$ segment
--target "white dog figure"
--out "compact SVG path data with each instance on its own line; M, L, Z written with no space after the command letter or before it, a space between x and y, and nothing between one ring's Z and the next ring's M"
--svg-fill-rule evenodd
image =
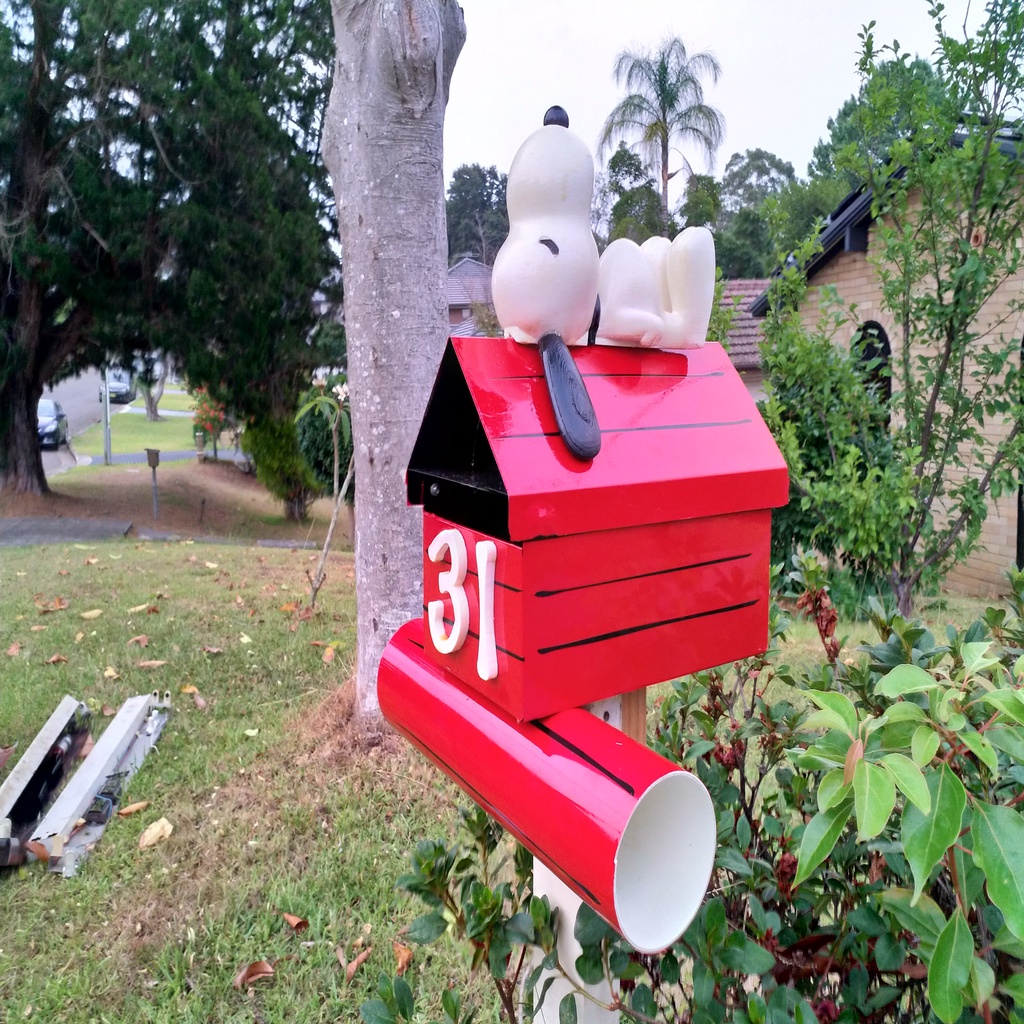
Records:
M613 241L601 256L599 272L600 322L597 335L597 344L649 347L672 350L701 347L705 342L714 299L715 273L714 239L710 231L702 227L689 227L672 240L657 237L649 239L640 246L626 238Z
M589 222L594 178L593 159L585 143L568 129L568 117L560 107L551 107L545 116L543 127L529 136L517 152L508 175L507 198L510 232L494 261L491 285L496 316L506 333L519 342L539 345L549 393L559 430L573 456L585 461L594 458L600 449L600 430L585 385L567 346L584 342L594 317L598 288L599 256Z

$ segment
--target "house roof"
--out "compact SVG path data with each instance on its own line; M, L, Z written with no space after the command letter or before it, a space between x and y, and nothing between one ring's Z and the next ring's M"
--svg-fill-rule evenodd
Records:
M470 307L474 305L491 305L491 267L473 258L466 257L461 259L449 268L447 278L447 299L449 307Z
M727 347L732 364L739 370L756 369L760 367L760 352L759 347L762 335L762 324L750 311L752 302L768 288L769 279L736 279L724 281L722 301L726 305L735 304L735 314L727 337Z
M873 191L864 185L848 194L828 217L819 235L820 249L808 262L805 269L808 281L841 252L867 251L867 231L873 219L872 212ZM1014 160L1020 157L1021 134L1008 126L996 134L996 143L1000 151ZM768 310L768 294L767 289L752 303L750 311L754 317L764 317ZM962 130L956 132L949 141L954 148L962 147L969 133ZM898 167L890 177L897 179L905 177L907 167Z
M407 477L409 502L471 528L513 541L683 520L783 505L789 499L786 466L744 383L719 344L682 352L598 346L571 349L590 395L602 434L602 452L590 463L572 457L559 433L547 390L538 348L504 339L452 338L446 348L409 465Z

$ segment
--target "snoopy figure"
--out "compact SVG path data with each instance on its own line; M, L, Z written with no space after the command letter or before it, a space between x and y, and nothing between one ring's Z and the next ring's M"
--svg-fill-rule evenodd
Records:
M587 389L567 346L584 343L594 320L598 293L599 256L589 222L594 180L594 161L585 143L568 128L568 115L557 105L546 112L543 127L531 134L518 150L508 174L507 199L509 234L495 258L492 274L492 294L496 315L505 332L519 343L538 344L548 390L559 431L571 453L583 462L593 459L601 448L601 434Z
M713 236L705 227L688 227L671 242L666 238L654 237L639 246L627 239L614 240L600 258L599 285L601 316L597 344L650 347L673 350L701 347L705 341L714 299L715 255Z

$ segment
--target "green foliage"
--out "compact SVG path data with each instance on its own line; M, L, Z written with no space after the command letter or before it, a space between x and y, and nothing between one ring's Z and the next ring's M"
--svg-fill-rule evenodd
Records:
M241 437L242 448L255 465L257 479L275 496L284 502L286 518L299 521L305 519L309 504L322 493L322 488L304 460L299 444L296 426L293 420L266 419L247 426Z
M605 188L613 201L609 215L609 241L619 238L628 238L640 244L648 238L661 235L663 228L660 209L660 199L652 180L638 156L626 147L625 143L620 143L608 164L608 176ZM669 226L668 234L672 235L677 227L673 221Z
M0 13L0 179L8 184L0 197L2 303L0 307L0 485L34 440L34 403L44 384L114 358L129 366L133 354L158 350L240 414L282 413L320 357L308 339L316 319L313 298L337 263L330 250L330 194L317 150L333 55L327 2L295 3L285 0L194 0L171 7L79 0L54 6L15 0Z
M732 154L725 168L721 186L722 205L728 214L734 214L743 209L757 210L769 196L776 195L787 185L796 180L793 165L762 148Z
M351 426L351 416L348 406L348 390L345 375L336 375L316 384L302 396L302 403L295 418L299 446L303 459L322 489L327 493L334 494L336 486L341 487L353 457ZM350 505L354 503L354 488L350 485L344 501Z
M1024 178L1019 153L1008 132L1021 129L1024 98L1024 12L1019 0L1002 0L989 6L987 21L974 39L961 43L943 33L940 6L934 11L939 39L936 89L920 78L908 56L891 47L876 53L870 28L863 33L863 99L856 116L865 140L878 136L896 121L914 126L913 134L895 141L882 167L872 146L842 148L842 161L871 184L874 214L872 263L881 291L881 317L891 330L891 428L881 442L870 435L879 425L833 341L853 333L859 322L856 307L843 308L832 293L822 291L822 315L815 329L805 332L795 311L807 294L791 266L777 284L766 329L769 387L768 415L787 457L801 514L810 516L811 541L828 554L838 552L889 583L904 613L910 610L914 589L964 559L977 544L990 499L1015 488L1024 456L1024 408L1020 400L1019 336L1012 325L1023 306L1020 294L1009 286L1021 268L1020 230L1024 211ZM990 304L1000 287L1009 289L1007 312ZM797 268L811 256L806 246L795 254Z
M689 53L680 38L666 38L656 50L624 50L617 56L614 69L615 80L629 91L606 118L599 142L599 149L604 150L616 139L635 138L639 143L648 167L656 174L660 185L661 225L656 234L669 236L668 181L677 172L668 170L670 148L677 142L695 145L712 159L725 133L722 113L704 101L704 79L718 80L721 68L713 55L707 52ZM683 168L688 175L692 170L684 157Z
M193 391L195 406L193 414L194 433L202 435L206 440L218 437L226 424L226 416L223 404L211 397L205 388L199 387Z
M506 203L507 175L499 173L495 167L484 168L477 164L461 166L454 171L448 190L446 204L449 263L468 255L490 266L509 230Z
M694 174L688 179L685 198L678 212L686 226L712 226L718 217L722 207L721 187L712 176Z

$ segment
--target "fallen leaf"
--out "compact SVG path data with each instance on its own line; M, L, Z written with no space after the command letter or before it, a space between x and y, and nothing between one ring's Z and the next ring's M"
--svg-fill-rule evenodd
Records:
M28 840L23 844L25 849L30 853L38 860L44 863L48 862L50 856L50 852L44 844L35 840Z
M342 968L346 968L348 962L342 945L337 945L335 949L335 953L339 963Z
M335 658L335 648L328 646L324 651L322 657L322 661L327 664L331 663Z
M186 685L181 687L179 692L186 694L193 694L198 693L198 689L195 685L191 684Z
M346 982L351 983L357 971L366 961L372 952L373 947L369 946L357 955L355 959L349 963L346 969Z
M200 710L205 710L207 706L207 703L204 699L199 693L193 694L193 699L196 707Z
M68 570L59 570L58 573L59 576L67 576L70 574Z
M223 648L203 644L200 649L203 652L210 655L215 655L223 653Z
M244 734L248 737L255 737L260 733L258 728L244 730Z
M117 814L121 817L128 817L143 810L149 806L150 801L139 801L118 809Z
M34 625L30 627L30 631L34 632L38 632L45 631L48 627L44 625Z
M143 850L149 848L169 838L173 831L173 826L166 817L162 817L145 828L139 838L138 849Z
M214 569L218 567L218 563L208 561L205 562L205 567L209 569Z
M15 657L21 652L21 646L19 642L16 641L11 643L5 654L10 657Z
M74 643L80 643L85 636L84 632L80 631L76 633L75 639Z
M293 613L299 610L299 606L297 602L288 602L279 607L279 611L287 613Z
M243 633L239 638L239 642L243 644L251 644L252 642L251 638L247 635Z
M139 668L157 668L167 664L166 660L144 660L137 663Z
M155 614L159 613L159 608L155 605L151 605L147 607L146 612L148 614Z
M301 609L298 615L299 621L309 621L313 616L313 608L306 606Z
M413 961L413 950L409 947L402 944L393 940L392 945L396 960L396 975L403 976Z
M240 991L256 981L273 977L274 970L270 963L264 960L259 960L242 967L237 974L233 982L233 987Z
M188 557L187 562L191 563L195 563L199 560L196 558L198 557L193 554Z
M123 555L119 554L109 554L109 558L112 560L119 560L123 558Z
M67 656L58 653L51 656L45 663L48 664L68 663L68 660Z
M113 667L108 665L105 669L103 673L104 678L111 680L120 678L118 672Z
M128 609L129 613L136 613L145 610L149 607L147 603L143 603L145 604L138 605Z
M103 614L102 609L94 609L81 613L80 618L87 620L93 620L98 618Z
M40 601L35 602L36 606L39 610L40 614L48 614L52 612L68 609L69 605L67 599L57 596L52 602Z
M129 639L127 643L129 645L136 644L143 648L147 647L149 642L148 636L144 634L140 634Z
M282 916L288 925L292 928L295 933L300 933L308 928L308 920L286 912L282 912Z
M240 607L244 605L243 599L240 594L235 598L235 604Z
M6 747L0 747L0 768L1 770L17 748L17 744L13 744Z
M101 708L101 714L105 717L111 717L116 714L116 709L108 704L104 704Z
M97 557L89 557L84 560L84 565L95 565L99 561Z
M87 734L85 739L79 751L78 756L81 759L85 759L95 746L95 740L91 734Z
M329 646L329 643L325 641L315 640L310 642L310 645L316 647L324 647Z

